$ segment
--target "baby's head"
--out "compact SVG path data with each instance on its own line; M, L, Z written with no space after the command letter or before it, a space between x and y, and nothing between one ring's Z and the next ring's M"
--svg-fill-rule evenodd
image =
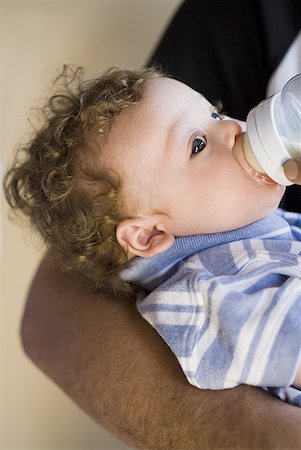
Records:
M19 149L14 162L4 179L4 188L7 199L12 208L25 214L48 246L52 248L57 260L66 273L83 280L91 289L127 294L131 293L131 286L119 279L118 272L129 265L127 255L117 242L115 237L117 224L124 218L121 192L122 180L115 171L109 169L111 153L102 151L113 124L121 111L141 100L146 80L158 77L159 73L153 69L132 71L112 68L107 71L98 79L82 82L82 68L74 72L67 66L54 84L55 92L40 111L39 118L42 122L42 127L34 132L33 138Z
M149 257L168 249L173 243L176 236L224 231L244 226L269 214L277 207L284 190L254 177L244 169L241 141L244 124L219 115L215 108L201 95L184 84L161 75L154 70L129 71L110 69L98 79L79 84L76 92L71 91L68 84L64 92L51 97L46 109L46 124L34 137L30 144L24 148L26 157L25 161L16 163L5 179L6 195L12 207L20 209L29 216L33 225L60 257L64 270L84 279L91 288L124 294L131 293L131 286L119 279L118 272L127 267L132 256Z

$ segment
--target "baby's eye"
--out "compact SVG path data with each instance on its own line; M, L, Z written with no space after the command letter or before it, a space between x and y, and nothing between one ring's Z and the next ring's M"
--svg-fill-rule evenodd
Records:
M206 146L207 142L205 137L200 135L197 135L193 141L192 145L191 156L193 156L200 152L202 152Z
M211 117L218 120L222 120L221 114L219 112L215 111L211 113Z

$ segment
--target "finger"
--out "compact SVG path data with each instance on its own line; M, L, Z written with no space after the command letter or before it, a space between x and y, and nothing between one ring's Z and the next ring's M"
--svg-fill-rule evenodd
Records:
M284 167L284 171L287 178L291 181L296 183L301 184L301 159L300 157L298 158L289 160L289 161L285 163Z

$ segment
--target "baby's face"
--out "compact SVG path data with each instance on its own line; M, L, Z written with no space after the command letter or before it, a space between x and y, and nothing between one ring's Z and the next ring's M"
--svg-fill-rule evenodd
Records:
M284 192L283 187L256 178L243 169L238 161L242 155L242 134L245 129L245 123L225 117L220 120L213 106L201 95L184 84L168 78L159 78L148 81L142 101L125 109L116 120L108 137L106 145L113 167L120 172L125 182L123 194L128 206L129 217L159 213L163 213L162 220L170 233L176 236L231 230L249 224L270 214L277 208Z

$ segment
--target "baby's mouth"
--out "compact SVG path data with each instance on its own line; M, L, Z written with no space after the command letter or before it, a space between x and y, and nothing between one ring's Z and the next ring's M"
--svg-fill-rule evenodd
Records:
M244 132L236 137L235 143L232 151L233 155L240 166L248 177L252 177L255 181L270 185L278 186L278 184L273 180L265 173L260 173L250 166L245 157L243 150L242 141Z

